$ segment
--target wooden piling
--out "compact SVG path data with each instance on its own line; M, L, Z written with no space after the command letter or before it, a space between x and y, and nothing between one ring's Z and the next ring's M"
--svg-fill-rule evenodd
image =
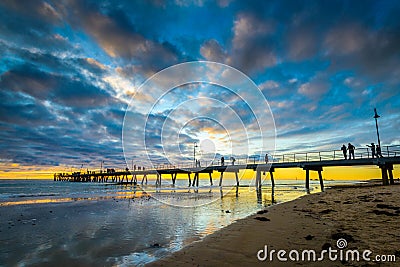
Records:
M157 181L156 185L159 185L157 186L161 187L161 181L162 177L161 173L158 173L157 176Z
M322 170L318 170L319 179L321 190L322 191L324 191L324 186L322 174Z
M309 191L309 169L306 169L306 190Z
M387 169L386 165L383 165L379 166L381 169L382 179L383 185L387 185L389 184L388 180Z
M271 180L272 187L274 187L275 186L274 177L273 175L274 169L271 168L269 171Z
M390 184L392 185L394 184L393 173L393 165L387 165L387 172L388 170Z
M235 172L236 184L238 187L239 185L239 183L238 172Z
M222 184L223 176L224 172L222 170L220 173L220 178L219 185L221 188Z
M261 172L262 171L258 170L256 172L256 186L257 188L261 188L262 187L261 178Z
M209 173L210 185L212 186L213 185L212 174L213 173Z
M198 173L195 173L194 175L193 184L192 182L192 187L194 187L197 179L198 179Z
M145 183L147 186L148 179L147 178L147 174L144 174L141 182L142 186L143 184L145 179L146 181L146 183Z

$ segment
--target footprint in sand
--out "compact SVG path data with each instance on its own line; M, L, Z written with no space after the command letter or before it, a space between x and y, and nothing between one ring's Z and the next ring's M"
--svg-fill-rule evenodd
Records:
M339 239L343 238L348 242L353 242L354 240L354 238L349 234L341 232L337 232L339 233L335 233L331 235L331 238L335 240L339 240Z
M269 221L271 220L265 217L255 217L254 219L261 221Z
M327 209L320 211L319 214L328 214L332 212L337 212L334 210L330 209Z
M307 240L311 240L315 237L314 236L309 234L310 235L308 235L304 238Z
M268 210L261 210L256 213L258 214L264 214L268 212Z
M395 216L399 216L399 212L398 214L396 210L396 213L392 213L384 210L374 210L370 213L373 213L377 215Z

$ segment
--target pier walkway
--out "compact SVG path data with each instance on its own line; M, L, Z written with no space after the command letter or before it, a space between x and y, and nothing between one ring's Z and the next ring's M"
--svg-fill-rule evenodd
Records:
M262 173L269 172L271 180L272 186L275 186L273 173L275 169L296 168L302 168L305 172L305 187L309 191L310 171L317 171L322 191L324 187L322 173L324 167L363 166L376 166L381 169L382 183L385 185L394 184L393 169L393 165L400 164L400 146L386 146L382 153L383 157L373 158L371 153L368 148L357 149L356 155L355 159L343 159L343 154L339 150L313 152L297 153L272 156L268 163L262 163L253 158L240 159L229 165L221 165L220 162L211 162L204 167L196 167L192 165L187 165L173 166L166 164L157 166L153 169L139 170L103 172L102 170L84 173L80 172L68 173L54 173L54 181L87 182L98 182L127 183L138 184L138 177L142 177L141 184L149 182L147 178L150 175L156 176L155 186L161 186L163 176L170 177L174 186L178 174L186 174L188 177L189 186L199 186L200 174L205 174L209 177L210 185L213 185L212 172L219 172L219 186L223 185L222 184L224 173L235 173L237 186L239 186L238 174L240 170L252 170L256 172L256 188L261 187L261 179ZM190 176L193 175L193 181Z

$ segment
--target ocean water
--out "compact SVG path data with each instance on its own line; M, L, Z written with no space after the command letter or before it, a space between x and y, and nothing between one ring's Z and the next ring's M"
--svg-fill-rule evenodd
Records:
M187 180L178 180L174 188L167 181L159 188L154 187L154 181L149 181L149 185L140 186L87 183L56 182L49 180L0 180L0 266L82 265L87 266L139 266L168 255L234 222L270 205L292 200L306 194L303 180L276 180L274 191L267 182L259 192L248 186L249 180L239 187L234 187L235 181L226 179L222 187L208 186L205 180L201 180L199 188L187 187ZM310 193L320 192L319 182L310 180ZM336 184L355 183L355 181L325 181L325 186Z

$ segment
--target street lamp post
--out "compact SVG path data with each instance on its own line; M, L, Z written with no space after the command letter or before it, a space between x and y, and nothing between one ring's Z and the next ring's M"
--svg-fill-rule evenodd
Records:
M102 173L104 160L101 161L100 173Z
M377 111L375 107L374 110L375 115L374 116L376 125L376 129L378 141L379 148L380 146L381 148L380 139L378 126L378 122L377 119L380 117L377 113Z
M197 142L194 142L194 165L196 168L196 148L198 147Z

